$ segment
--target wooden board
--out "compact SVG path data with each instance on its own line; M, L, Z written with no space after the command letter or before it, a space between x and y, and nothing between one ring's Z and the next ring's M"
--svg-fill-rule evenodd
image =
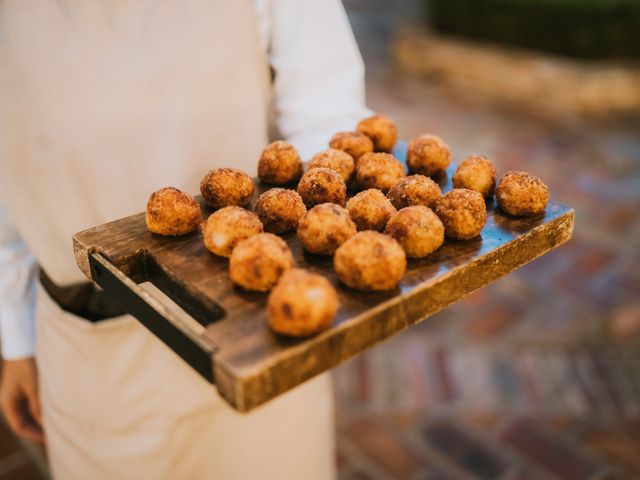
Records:
M396 290L379 293L358 292L341 286L332 268L332 258L305 254L294 233L285 237L293 252L297 265L325 275L338 290L341 306L333 327L317 336L302 340L285 339L274 334L267 327L265 317L266 294L246 292L233 286L228 275L228 260L209 253L204 247L200 231L175 239L148 233L142 213L84 231L74 236L74 248L79 266L87 276L115 295L131 313L216 386L220 394L237 410L248 411L279 395L388 337L424 319L479 288L490 283L565 242L571 237L574 223L574 210L551 201L543 215L527 218L512 218L498 211L491 200L488 204L488 218L481 237L470 241L447 241L438 251L424 259L409 260L406 275ZM192 318L177 315L163 300L137 285L149 280L186 310ZM452 164L446 177L439 180L444 191L451 190L450 179L455 168ZM212 211L203 204L203 219ZM405 151L399 150L395 154L402 159ZM267 187L259 186L258 193Z

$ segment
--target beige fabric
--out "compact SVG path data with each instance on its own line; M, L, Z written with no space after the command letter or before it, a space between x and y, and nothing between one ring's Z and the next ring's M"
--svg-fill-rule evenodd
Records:
M247 415L237 413L223 402L212 387L130 316L94 324L64 312L40 288L37 314L38 364L47 371L58 372L56 376L46 375L41 378L41 393L45 408L45 424L54 478L65 480L164 479L220 479L229 480L262 479L323 480L334 478L332 397L329 374L322 375Z
M119 1L9 0L0 3L0 152L12 161L0 162L1 196L29 247L56 283L67 284L83 279L73 259L70 238L75 232L143 209L151 191L169 184L194 193L204 172L216 166L233 166L255 174L256 159L266 142L267 64L259 45L249 0ZM144 479L325 479L333 477L333 429L329 378L324 375L245 417L232 411L201 378L130 316L94 325L59 310L43 292L38 293L38 352L45 423L50 459L56 479Z
M3 3L0 18L0 103L0 152L12 161L0 162L0 179L4 201L27 245L55 282L62 285L84 280L72 256L70 238L76 232L144 209L149 193L168 184L195 193L203 173L216 166L233 166L254 174L258 156L267 141L267 62L259 46L252 7L248 0L185 0L178 5L172 1L73 1L11 0Z

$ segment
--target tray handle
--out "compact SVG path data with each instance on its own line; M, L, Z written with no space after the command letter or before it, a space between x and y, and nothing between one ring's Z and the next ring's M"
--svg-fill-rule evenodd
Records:
M217 348L203 333L184 321L157 298L148 291L144 289L111 263L108 259L99 253L94 252L89 255L90 270L93 281L112 296L121 307L134 317L182 358L208 381L214 384L213 367L213 356ZM203 328L199 324L194 327Z

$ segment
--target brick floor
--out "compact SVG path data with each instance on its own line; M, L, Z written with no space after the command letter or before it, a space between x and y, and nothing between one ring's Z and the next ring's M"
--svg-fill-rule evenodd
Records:
M480 440L472 438L468 433L449 422L441 420L425 428L424 433L425 438L432 448L462 469L478 478L487 480L498 478L508 470L508 464L497 450L489 448Z
M501 440L507 445L517 450L520 454L561 478L566 479L588 479L599 470L597 464L558 441L552 441L552 437L533 421L519 420L508 425L500 435Z
M4 422L0 420L0 480L43 480L44 478L36 467L32 460L10 431Z
M640 477L640 436L630 434L623 430L613 430L609 428L596 428L587 431L582 437L588 447L603 457L623 465L630 470L636 472Z
M403 443L399 437L391 433L385 428L368 419L359 419L347 426L343 432L347 440L351 442L365 454L373 459L374 463L383 471L392 478L402 479L409 478L420 470L422 462L419 456L413 452L409 446Z
M339 439L349 431L346 419L355 414L398 438L393 444L420 456L424 465L414 478L490 478L521 479L596 478L600 479L639 478L640 426L640 233L640 116L596 121L582 118L558 122L499 105L431 81L407 76L393 66L388 46L396 31L408 28L422 17L416 2L401 0L396 2L348 0L344 1L367 64L369 105L396 118L403 139L427 132L442 136L452 149L454 163L471 153L482 153L493 159L500 173L510 169L527 170L544 178L554 198L577 209L576 227L572 241L427 320L338 368L335 372ZM395 478L377 467L377 457L369 450L350 443L340 478L353 479L353 464L373 478Z

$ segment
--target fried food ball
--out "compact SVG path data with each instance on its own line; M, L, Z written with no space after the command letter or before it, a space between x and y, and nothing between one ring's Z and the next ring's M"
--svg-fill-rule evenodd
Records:
M438 215L444 226L446 236L457 239L464 240L474 238L480 234L486 220L486 208L484 199L480 193L473 190L465 189L454 189L441 197L436 204L435 213Z
M167 236L174 236L185 235L195 230L199 225L201 218L201 211L198 202L190 195L174 187L165 187L151 194L147 204L146 215L146 223L148 230L154 233Z
M396 239L400 245L404 248L406 255L410 258L420 258L429 255L440 247L444 241L444 227L440 219L430 208L420 205L406 207L400 210L390 218L385 229L385 233Z
M539 178L524 172L518 172L510 171L503 176L496 190L496 198L499 208L510 215L517 216L529 216L541 213L545 210L549 198L548 187Z
M370 230L383 231L389 219L396 211L390 200L378 189L367 189L357 194L348 200L347 205L347 209L356 226L359 231Z
M440 138L434 135L425 134L415 138L409 143L407 154L407 164L410 172L430 176L439 175L446 170L450 162L450 151L448 145Z
M392 154L384 153L369 153L362 156L358 161L356 175L358 185L361 189L376 188L384 192L386 192L397 182L406 175L404 167L400 161L395 158Z
M264 182L276 185L283 185L296 182L301 176L303 171L303 167L301 159L297 151L291 144L285 141L279 140L267 146L263 151L260 158L258 166L258 176Z
M421 205L433 208L436 202L442 195L441 190L438 184L430 178L423 175L416 174L402 178L392 186L387 195L396 209L400 209L415 205Z
M487 198L493 196L496 180L496 170L494 165L487 157L479 155L471 155L464 160L458 167L452 179L455 188L464 188L477 191Z
M212 170L205 175L200 184L200 191L207 204L215 209L233 205L243 207L248 206L253 196L254 190L254 184L252 178L245 173L239 170L231 168L221 168Z
M272 188L261 194L255 206L255 212L263 224L265 231L281 235L296 229L299 221L307 210L301 197L296 191L282 188Z
M295 337L302 337L311 335L329 328L332 324L339 306L339 300L336 290L325 277L300 269L294 268L283 274L276 286L269 295L267 303L267 316L268 324L274 332L284 335Z
M339 246L357 233L356 226L350 217L347 210L333 203L324 203L315 206L311 209L303 216L298 225L297 234L302 243L305 250L315 254L332 255Z
M229 206L218 210L209 216L206 222L203 233L205 247L214 254L225 257L229 257L237 244L241 241L252 236L263 232L263 226L258 217L253 213L243 208L235 206Z
M406 270L406 256L404 250L396 240L379 232L371 231L365 231L358 233L339 247L336 251L334 258L334 268L339 279L346 285L352 288L366 291L370 290L379 291L393 289L400 282Z
M309 170L313 168L328 168L334 171L340 175L345 183L348 184L352 177L355 170L355 164L352 156L344 151L331 148L329 148L317 154L313 157L308 166Z
M385 152L390 153L395 145L397 140L398 134L396 124L388 117L381 114L376 114L360 121L357 126L357 131L361 132L369 137L373 143L375 152Z
M260 233L239 242L232 252L229 264L229 272L232 281L246 290L257 291L269 291L277 282L283 273L292 268L295 263L292 254L286 243L278 236L268 233Z
M309 208L322 203L334 203L340 205L344 204L346 197L346 187L345 183L340 175L334 171L327 168L312 168L304 174L299 183L297 189L305 204Z
M365 154L373 151L374 146L370 138L360 132L337 132L331 139L329 143L329 147L344 151L353 157L353 159L357 162L360 157Z

